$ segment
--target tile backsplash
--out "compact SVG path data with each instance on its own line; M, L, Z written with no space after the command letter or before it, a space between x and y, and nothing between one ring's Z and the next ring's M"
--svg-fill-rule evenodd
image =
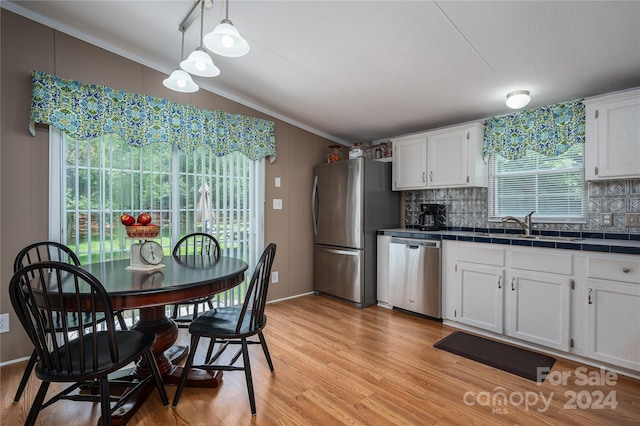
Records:
M535 223L535 213L533 229L542 230L577 231L640 233L640 227L630 228L625 226L625 212L640 212L640 179L622 179L587 183L587 212L586 223L580 224ZM488 192L487 188L447 188L443 189L431 189L405 192L405 226L418 225L420 212L420 203L434 203L445 204L447 212L446 226L453 227L517 227L517 224L488 223ZM613 212L613 226L600 226L601 213Z

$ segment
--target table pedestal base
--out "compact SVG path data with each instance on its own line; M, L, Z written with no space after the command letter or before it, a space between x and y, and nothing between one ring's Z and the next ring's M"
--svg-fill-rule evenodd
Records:
M189 347L174 345L178 336L178 328L174 321L166 316L164 306L140 309L140 319L132 329L142 331L155 333L156 341L152 349L157 364L165 385L177 385L182 374L183 368L177 365L188 356ZM112 414L112 425L122 425L126 424L145 400L155 389L154 381L150 381L147 385L134 395L121 407ZM218 371L213 374L207 371L195 369L190 369L185 386L189 387L214 388L218 386L222 377L222 371ZM142 358L130 374L129 378L145 377L151 374L150 368ZM127 385L111 385L111 395L119 395L127 390ZM97 424L102 426L102 418ZM126 376L118 380L127 380Z

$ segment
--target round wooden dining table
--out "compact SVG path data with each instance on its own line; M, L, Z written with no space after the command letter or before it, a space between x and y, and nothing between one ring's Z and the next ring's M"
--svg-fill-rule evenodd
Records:
M212 257L198 255L168 256L153 270L128 269L130 263L128 259L82 265L81 267L96 277L103 285L109 294L114 311L138 309L140 314L137 322L133 325L133 329L155 333L156 341L152 349L165 384L177 384L183 369L176 364L187 354L188 348L175 346L178 335L178 328L175 322L166 315L165 305L191 300L213 295L230 289L243 282L248 265L240 259L223 256L216 260ZM209 372L191 369L186 386L195 387L216 387L221 373L212 376ZM146 394L121 408L122 419L119 423L123 424L136 408L146 399ZM150 374L149 367L141 359L136 366L133 376L145 376Z

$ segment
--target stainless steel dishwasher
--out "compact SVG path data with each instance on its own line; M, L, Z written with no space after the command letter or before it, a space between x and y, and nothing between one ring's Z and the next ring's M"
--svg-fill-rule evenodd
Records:
M390 240L389 253L389 302L392 306L440 319L441 315L440 241L400 238L395 237Z

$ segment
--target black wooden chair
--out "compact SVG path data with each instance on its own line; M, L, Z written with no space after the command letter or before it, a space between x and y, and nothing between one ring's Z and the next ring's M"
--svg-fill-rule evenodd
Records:
M129 397L154 381L163 403L168 406L168 400L156 362L151 350L155 340L155 334L132 330L117 330L110 298L102 285L94 276L77 266L66 263L47 261L33 264L20 269L11 279L9 287L11 302L19 320L34 345L38 359L35 369L36 376L42 381L24 425L34 425L40 410L62 399L80 401L101 402L102 425L111 425L111 413L126 403ZM119 396L110 396L108 375L141 358L145 359L153 373L147 377L127 382L131 389ZM44 402L50 384L56 382L71 383L71 385ZM82 386L88 388L91 392L73 393ZM63 309L67 314L59 315ZM112 400L116 404L111 407Z
M219 242L212 235L205 233L192 233L181 238L174 247L172 255L178 258L189 256L200 256L205 255L212 256L216 261L220 258L221 250ZM200 306L206 304L209 309L214 309L212 301L212 297L204 297L172 305L171 310L171 317L177 324L181 328L187 328L191 322L197 317L200 312ZM187 309L187 315L181 315L181 309ZM190 314L191 308L193 310Z
M195 368L211 371L244 371L252 415L256 415L256 407L248 348L249 344L257 344L261 345L269 367L273 373L274 369L265 338L262 331L266 325L267 319L264 313L271 271L276 251L276 245L272 242L265 249L252 275L245 299L242 305L231 307L223 307L207 311L191 322L189 329L191 336L191 349L180 378L173 402L173 407L177 406L190 369ZM204 365L193 365L195 353L201 336L211 338ZM228 364L221 364L215 363L230 345L241 345ZM212 356L212 350L217 342L221 345L217 352ZM234 365L242 354L243 366ZM257 341L247 339L255 335L259 336Z
M46 261L57 261L80 266L80 262L76 254L68 247L60 243L51 241L44 241L31 244L22 249L17 255L14 261L14 273L26 266L36 263ZM18 389L14 398L14 402L18 402L22 394L37 360L37 352L35 348L31 355L20 382ZM121 329L126 329L127 327L121 312L115 312ZM72 315L67 319L72 328L78 325L78 319ZM102 322L104 318L99 321Z

